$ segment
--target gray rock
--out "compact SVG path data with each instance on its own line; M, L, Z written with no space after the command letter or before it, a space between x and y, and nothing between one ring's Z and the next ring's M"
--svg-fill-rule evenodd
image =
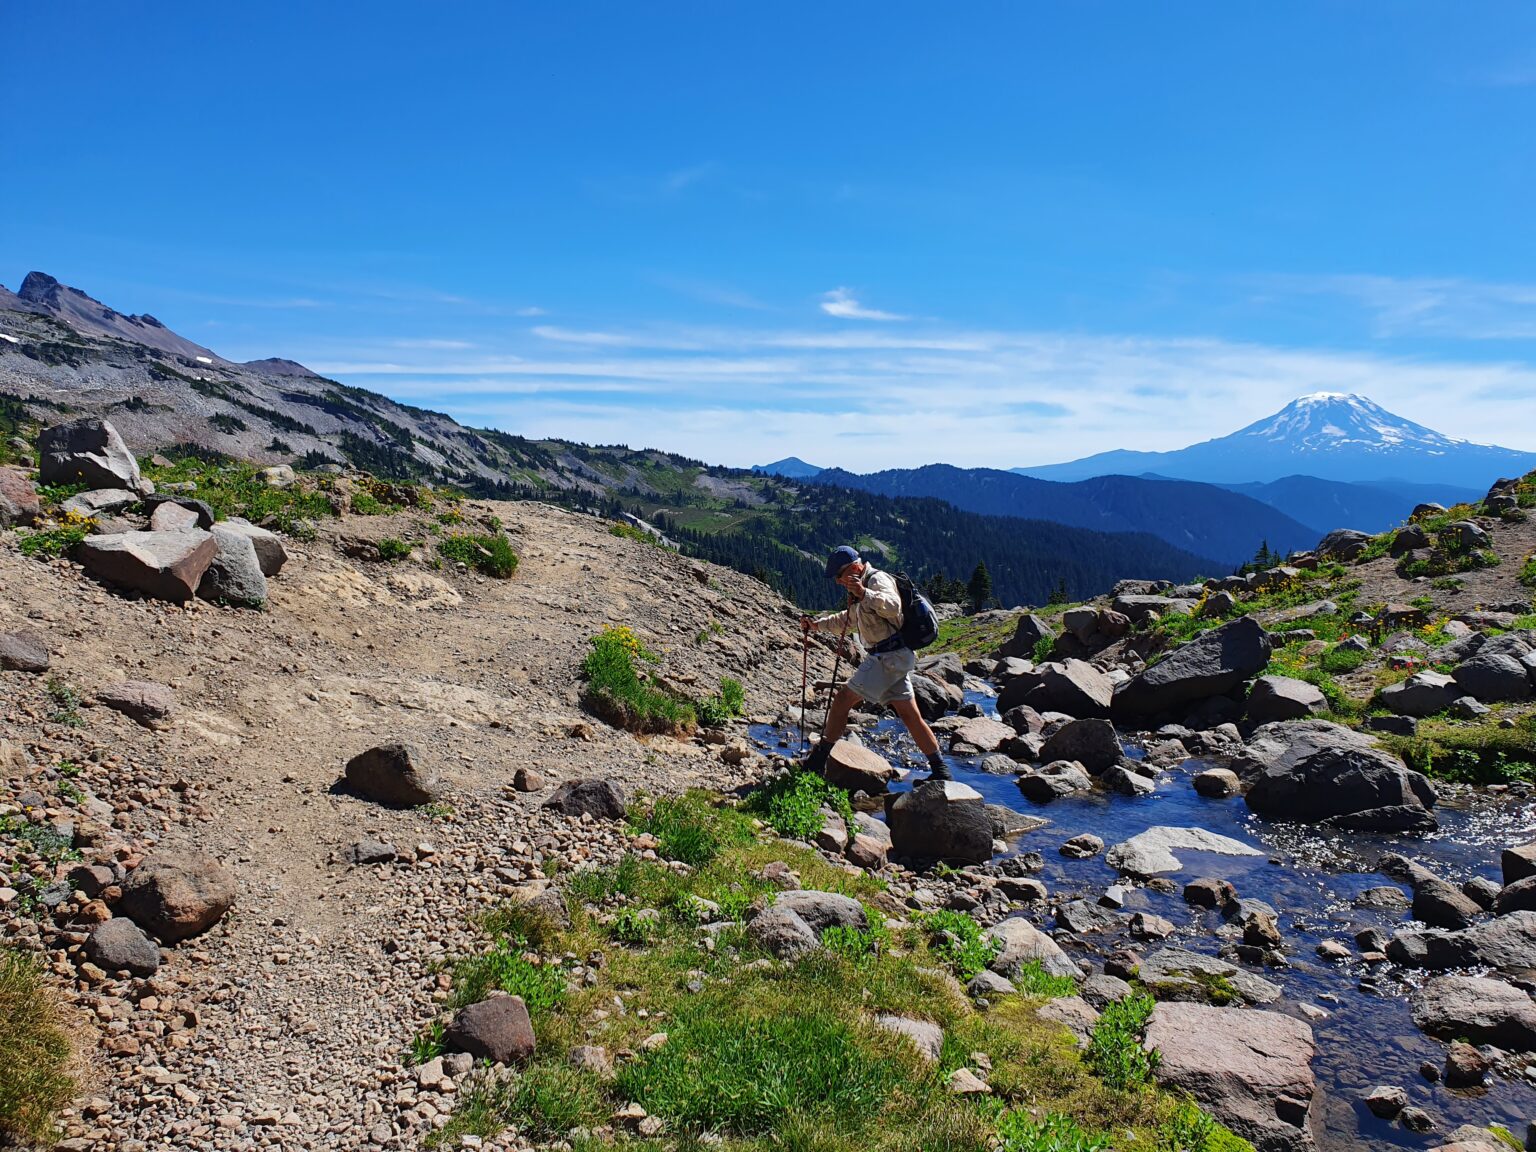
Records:
M499 1064L521 1063L532 1057L535 1047L535 1036L524 1001L519 997L493 991L487 999L460 1009L444 1032L443 1043L446 1050L466 1053L476 1058Z
M1138 975L1148 990L1159 1000L1225 1002L1235 998L1251 1005L1268 1004L1279 998L1283 990L1279 986L1223 959L1174 947L1166 947L1150 954L1141 961Z
M1409 1099L1406 1090L1398 1086L1379 1085L1371 1089L1364 1098L1367 1107L1377 1118L1390 1119L1395 1117L1408 1105Z
M92 962L109 973L124 970L135 976L144 977L154 975L161 963L160 949L133 920L125 916L118 916L104 922L92 930L85 943L86 954Z
M1099 778L1100 784L1107 790L1126 796L1146 796L1155 790L1155 782L1149 777L1122 765L1116 765L1106 770Z
M954 702L949 693L941 683L928 675L919 674L911 677L915 698L920 714L928 721L934 721L943 716L955 706Z
M138 493L118 487L79 492L60 503L60 510L67 514L72 513L82 517L97 518L125 511L139 503L141 499Z
M1188 642L1136 676L1113 694L1113 709L1116 715L1143 716L1174 709L1231 691L1264 668L1270 657L1270 642L1266 633L1252 617L1241 617Z
M278 576L288 559L288 555L280 538L270 531L252 524L243 518L233 517L219 524L223 530L245 536L250 540L255 551L262 574L268 578Z
M1283 676L1267 675L1258 678L1254 683L1247 702L1247 716L1252 723L1262 724L1277 721L1302 719L1323 714L1328 710L1328 702L1322 691L1313 684Z
M1031 613L1022 615L1019 619L1013 634L998 650L998 656L1003 657L1029 658L1033 656L1036 646L1041 640L1048 639L1054 641L1057 633L1044 619Z
M1459 698L1453 702L1449 710L1450 715L1458 719L1473 720L1489 714L1492 710L1472 696L1468 695Z
M1465 1039L1478 1044L1493 1044L1505 1049L1521 1052L1536 1051L1536 1005L1526 993L1504 982L1482 977L1452 975L1433 978L1410 996L1410 1008L1415 1024L1428 1034L1441 1039Z
M1437 798L1434 788L1423 775L1406 767L1398 758L1375 746L1372 738L1321 720L1269 724L1259 728L1233 767L1241 777L1253 780L1244 800L1256 814L1275 821L1317 823L1352 831L1416 832L1433 831L1438 825L1431 809Z
M967 676L960 658L952 652L920 658L918 662L918 670L937 679L959 686L965 683Z
M1089 773L1097 774L1119 763L1123 757L1123 750L1118 736L1110 720L1090 718L1075 720L1061 727L1047 739L1040 752L1041 759L1051 761L1074 761Z
M982 969L966 986L967 993L974 998L981 997L995 997L1017 993L1017 987L1009 980L987 969Z
M956 727L952 735L952 741L966 744L979 749L984 753L994 752L1016 735L1012 727L999 721L979 716L966 719Z
M133 531L114 534L90 536L76 546L74 555L88 574L98 579L142 593L153 598L179 602L192 598L204 574L218 552L218 544L210 533L195 530L171 533Z
M201 933L219 921L235 903L237 892L235 880L228 870L214 858L197 850L162 851L148 857L130 872L122 887L123 892L117 912L128 917L146 931L166 943L173 943Z
M1084 833L1071 838L1061 845L1060 854L1071 859L1086 859L1097 855L1104 850L1104 841L1099 837L1090 833Z
M979 863L991 860L993 832L992 818L980 793L966 785L952 781L920 784L911 791L886 798L886 821L891 834L893 855L919 861L938 860Z
M899 776L899 770L873 750L848 740L840 740L831 747L826 764L824 775L828 782L850 792L863 791L871 795L877 795L886 791L890 782Z
M543 802L542 807L573 817L588 815L597 819L622 820L626 813L626 799L622 787L614 781L600 778L586 778L565 782L558 786L553 794Z
M1133 990L1129 983L1117 977L1102 973L1098 973L1091 976L1084 982L1081 995L1086 1002L1101 1011L1110 1003L1120 1000L1130 995Z
M1453 885L1437 877L1431 877L1416 885L1411 911L1414 918L1433 927L1455 929L1465 928L1482 914L1482 908Z
M863 930L869 927L866 913L859 901L836 893L807 889L782 892L776 897L772 907L791 911L800 917L817 935L831 926Z
M1120 872L1130 875L1147 877L1159 874L1179 871L1183 865L1174 854L1174 849L1207 852L1236 857L1262 857L1264 853L1243 843L1201 828L1154 826L1112 847L1106 855L1106 861Z
M780 959L792 959L816 949L820 946L819 936L797 913L788 908L770 907L755 915L747 926L747 937L754 945Z
M1498 892L1493 903L1493 911L1498 915L1505 915L1518 911L1536 911L1536 877L1527 877L1505 887Z
M1198 1104L1237 1135L1251 1142L1257 1152L1294 1152L1314 1146L1307 1127L1316 1083L1310 1066L1316 1047L1311 1027L1299 1019L1273 1012L1218 1008L1182 1003L1158 1005L1149 1022L1143 1046L1161 1053L1155 1077L1164 1088L1188 1093Z
M875 1024L882 1029L905 1037L925 1060L936 1063L941 1055L944 1037L943 1029L933 1022L884 1013L875 1016Z
M1405 929L1397 932L1387 946L1387 956L1401 966L1439 971L1448 969L1486 966L1515 974L1536 971L1536 912L1518 911L1478 923L1463 930Z
M244 607L264 608L268 597L267 585L252 541L248 536L217 526L211 531L218 550L199 584L198 594L202 599Z
M394 846L371 838L364 838L351 846L347 851L346 856L349 862L358 865L364 865L391 862L396 858L397 850Z
M188 508L172 500L164 500L156 505L150 517L149 530L157 532L168 532L183 531L201 528L211 528L212 516L209 517L210 524L199 524L201 518L195 509Z
M1520 660L1512 656L1496 652L1490 652L1485 649L1456 668L1454 676L1456 685L1464 692L1481 701L1516 702L1528 699L1531 694L1529 673Z
M1536 842L1531 842L1504 850L1501 857L1501 868L1503 881L1506 886L1520 880L1536 875Z
M1160 940L1172 935L1176 927L1169 919L1147 912L1137 912L1131 918L1129 931L1133 938L1145 940Z
M1077 935L1091 934L1111 929L1122 921L1123 916L1085 900L1076 900L1063 903L1056 910L1055 919L1058 926Z
M84 418L44 429L38 441L40 483L65 485L83 482L93 488L129 489L142 495L153 489L143 480L136 460L112 424L98 418Z
M437 802L447 794L445 786L414 745L396 742L375 747L360 753L347 762L345 769L345 782L358 794L383 804L398 807L412 807Z
M1498 883L1486 877L1474 877L1461 884L1461 892L1486 911L1494 907L1501 889Z
M50 665L50 656L43 639L34 632L24 631L0 633L0 670L16 671L35 674L46 672Z
M1466 691L1450 676L1430 669L1413 674L1406 680L1383 689L1379 694L1382 705L1397 715L1416 717L1430 716L1445 710Z
M149 681L133 681L125 680L103 687L96 692L94 698L97 704L119 712L145 727L156 727L169 718L174 708L174 694L168 686Z
M1010 979L1015 978L1022 967L1037 960L1045 972L1051 975L1081 978L1081 972L1055 941L1022 916L1015 916L1003 920L986 929L983 934L986 939L997 941L1000 949L989 965L991 971Z
M1058 711L1075 718L1107 716L1114 693L1113 683L1103 671L1081 660L1069 659L1060 663L1051 662L1040 666L1034 673L1019 677L1009 683L999 695L997 706L1000 713L1006 713L1017 705L1026 704L1040 712Z
M1372 538L1369 534L1354 530L1340 529L1329 533L1321 540L1316 549L1319 558L1349 562L1354 560L1369 547Z
M1036 803L1047 803L1060 797L1090 790L1093 782L1077 763L1061 760L1045 765L1036 772L1020 775L1017 782L1021 792L1026 798Z

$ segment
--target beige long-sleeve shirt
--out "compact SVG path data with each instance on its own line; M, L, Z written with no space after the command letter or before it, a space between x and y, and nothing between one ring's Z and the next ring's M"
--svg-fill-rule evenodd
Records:
M853 601L845 610L813 619L812 626L815 630L826 632L842 632L845 626L855 630L866 648L871 648L893 636L900 628L903 618L899 591L894 577L887 573L870 568L863 575L864 598Z

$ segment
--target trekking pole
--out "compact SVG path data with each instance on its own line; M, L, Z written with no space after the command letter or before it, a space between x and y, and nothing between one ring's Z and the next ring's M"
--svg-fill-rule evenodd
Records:
M806 708L806 698L808 687L809 641L809 631L802 630L802 686L800 700L800 712L801 752L805 752L808 747L808 737L805 720Z
M840 672L840 663L847 636L853 601L850 593L847 599L843 624L839 637L834 664L834 670L831 682L829 704L823 715L823 721L820 732L820 739L824 741L832 702L838 689L838 679Z

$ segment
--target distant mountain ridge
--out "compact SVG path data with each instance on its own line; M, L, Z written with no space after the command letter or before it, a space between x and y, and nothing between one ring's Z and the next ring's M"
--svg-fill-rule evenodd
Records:
M1402 523L1417 505L1431 502L1449 505L1481 499L1485 492L1448 485L1422 485L1391 481L1372 483L1348 483L1307 476L1291 476L1267 483L1222 485L1230 490L1252 497L1315 529L1321 535L1341 526L1377 534Z
M889 496L938 498L962 509L986 515L1023 516L1106 532L1146 532L1180 548L1235 566L1253 556L1263 542L1279 551L1310 549L1322 533L1251 497L1217 486L1183 481L1122 476L1100 477L1074 483L1047 481L994 469L963 469L948 465L929 466L858 475L838 469L821 471L812 482L857 488Z
M794 455L766 465L754 465L751 471L767 474L801 479L814 477L824 470L808 463Z
M1011 469L1017 474L1058 481L1074 481L1099 476L1148 474L1225 485L1267 483L1298 475L1355 483L1400 479L1419 484L1443 484L1485 492L1496 478L1523 474L1536 467L1536 453L1479 444L1445 435L1391 413L1363 395L1321 392L1295 399L1277 413L1226 436L1169 452L1111 451L1060 464Z

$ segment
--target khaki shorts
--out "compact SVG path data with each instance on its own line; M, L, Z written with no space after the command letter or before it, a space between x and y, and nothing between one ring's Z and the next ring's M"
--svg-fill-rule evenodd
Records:
M917 664L916 654L910 649L904 647L891 652L869 654L846 685L865 701L883 704L914 699L914 691L910 676Z

